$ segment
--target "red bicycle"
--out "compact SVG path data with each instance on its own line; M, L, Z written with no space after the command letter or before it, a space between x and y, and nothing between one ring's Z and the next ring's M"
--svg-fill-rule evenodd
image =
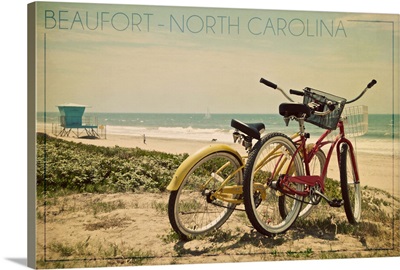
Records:
M260 82L272 88L280 91L292 102L279 104L279 112L283 117L287 126L292 119L299 123L299 132L291 138L282 133L269 133L257 142L250 152L244 171L243 195L247 215L253 226L261 233L270 236L287 231L295 221L298 216L307 216L315 205L324 199L333 207L344 207L348 221L353 224L359 222L361 218L361 201L360 178L354 148L351 142L346 136L345 127L346 118L342 116L345 105L357 101L377 82L373 79L362 92L355 98L349 101L343 98L321 91L307 87L302 91L290 90L290 94L303 96L303 103L296 103L279 87L275 84L262 78ZM325 181L329 164L335 148L337 153L337 159L340 170L340 178L342 198L329 198L325 195L326 191ZM326 130L314 144L306 143L311 135L305 131L305 122L313 124ZM340 132L332 139L327 137L336 128ZM330 145L326 157L322 149L326 145Z

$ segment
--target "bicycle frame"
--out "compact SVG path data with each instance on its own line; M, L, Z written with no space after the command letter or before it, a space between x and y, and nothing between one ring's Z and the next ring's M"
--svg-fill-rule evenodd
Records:
M331 130L326 130L319 138L311 149L308 149L307 144L307 137L303 134L299 133L300 138L295 141L297 148L293 156L300 154L303 158L306 176L290 176L291 174L287 174L285 178L280 181L284 188L284 192L288 192L293 195L296 194L302 196L309 196L309 190L299 192L291 188L288 184L293 183L305 184L311 187L318 185L323 193L325 189L324 179L326 178L327 172L334 149L336 148L338 165L340 166L340 147L344 142L350 147L350 157L354 170L355 179L356 183L360 183L357 164L352 143L345 137L344 124L342 118L338 123L339 134L335 137L333 141L326 140L328 135L333 131ZM322 173L319 175L311 175L310 170L310 165L311 161L319 149L329 144L331 145L328 151ZM290 168L291 164L287 167ZM303 119L298 121L304 121Z

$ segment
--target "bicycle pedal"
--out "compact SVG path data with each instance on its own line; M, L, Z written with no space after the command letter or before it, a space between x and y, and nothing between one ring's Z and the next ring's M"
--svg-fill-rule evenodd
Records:
M332 207L341 207L343 205L344 201L340 199L331 199L333 200L329 201L329 205Z

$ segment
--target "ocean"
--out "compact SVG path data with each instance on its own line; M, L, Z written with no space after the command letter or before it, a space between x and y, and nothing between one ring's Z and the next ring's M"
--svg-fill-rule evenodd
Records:
M281 116L274 114L214 114L210 115L200 114L138 113L100 113L88 112L84 114L83 121L90 119L91 124L102 125L106 127L107 134L138 136L154 137L159 138L183 139L209 141L214 140L221 142L232 142L232 133L233 129L230 125L231 119L237 119L241 121L250 123L261 122L265 124L267 133L275 131L291 134L298 130L298 122L290 121L288 128L285 124ZM368 130L366 134L357 138L357 143L361 142L363 152L364 151L387 154L387 150L392 152L394 143L398 144L399 134L399 115L381 114L370 114L368 117ZM47 112L45 120L43 112L37 114L37 123L58 124L59 112ZM316 139L321 135L324 130L306 122L306 131L310 133L312 138Z

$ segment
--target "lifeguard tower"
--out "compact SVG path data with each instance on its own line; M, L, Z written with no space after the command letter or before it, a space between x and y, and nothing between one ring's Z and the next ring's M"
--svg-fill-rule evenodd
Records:
M84 115L85 109L90 106L69 103L67 104L57 105L60 113L59 120L59 124L61 128L61 132L58 132L57 136L65 137L69 136L71 132L75 134L77 138L81 137L82 132L86 132L86 137L91 138L100 138L98 131L97 119L93 123L90 118L83 118L83 113Z

